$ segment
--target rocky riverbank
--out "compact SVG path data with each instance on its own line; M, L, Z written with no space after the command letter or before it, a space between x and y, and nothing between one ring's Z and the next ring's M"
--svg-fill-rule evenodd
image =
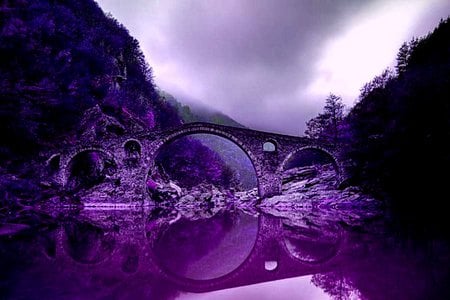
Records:
M210 185L199 185L189 190L177 188L173 183L162 186L159 191L168 197L157 205L167 210L174 210L171 214L176 218L185 217L189 219L207 218L214 215L218 212L227 209L239 209L251 215L256 215L263 213L287 219L289 223L298 224L307 222L311 224L323 225L324 222L340 222L351 226L360 225L367 221L382 216L383 211L382 202L364 193L357 187L348 187L341 190L336 187L335 174L333 169L329 166L314 166L291 169L285 172L283 176L283 194L265 199L259 199L257 189L236 192L232 191L224 191Z

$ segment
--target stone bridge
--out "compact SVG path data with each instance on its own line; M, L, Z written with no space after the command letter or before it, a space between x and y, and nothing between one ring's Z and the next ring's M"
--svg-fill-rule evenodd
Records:
M237 145L248 157L253 165L257 179L260 197L268 197L282 193L282 173L289 159L301 151L308 149L315 149L327 155L332 161L337 172L337 186L345 179L340 157L340 151L333 146L314 139L285 135L242 128L198 122L185 124L179 127L164 131L149 131L88 141L80 141L78 145L70 147L49 157L46 162L48 166L54 170L54 178L61 186L66 186L71 173L71 161L83 152L96 151L103 153L111 163L115 165L117 171L111 175L119 187L127 196L139 201L146 200L147 196L146 187L147 176L155 171L155 159L161 147L181 137L196 134L212 134L226 139Z

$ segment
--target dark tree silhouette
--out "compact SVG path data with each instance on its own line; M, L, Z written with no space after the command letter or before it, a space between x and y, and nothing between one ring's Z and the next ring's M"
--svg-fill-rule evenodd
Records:
M419 39L415 38L414 38L409 42L404 42L400 48L398 52L397 57L396 71L399 76L400 76L406 71L411 54L419 43Z
M384 195L394 210L407 219L404 223L413 224L412 220L424 220L414 232L426 231L429 226L436 225L435 229L444 228L438 224L443 218L438 216L441 212L433 208L432 203L437 203L442 196L448 193L446 189L448 178L442 171L450 169L450 79L450 23L448 19L440 22L439 26L425 38L413 41L400 49L398 65L399 75L386 74L376 78L363 89L358 103L354 106L346 119L351 131L351 140L348 155L354 162L351 172L355 181L373 191ZM423 204L426 198L427 204Z
M306 122L306 128L305 133L309 138L323 139L333 143L338 144L341 134L340 126L344 117L344 105L342 102L342 98L331 93L326 99L326 103L324 107L323 112L314 118Z

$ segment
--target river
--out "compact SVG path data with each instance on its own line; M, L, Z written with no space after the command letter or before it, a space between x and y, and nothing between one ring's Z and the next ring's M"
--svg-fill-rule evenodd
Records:
M251 210L235 207L229 207L214 211L205 209L187 213L158 207L116 208L97 207L47 210L24 209L0 228L0 299L440 299L448 289L448 244L436 240L422 244L402 237L387 227L383 217L373 215L362 219L349 210L336 207L314 207L273 209L271 214L257 207ZM352 225L342 220L353 220Z

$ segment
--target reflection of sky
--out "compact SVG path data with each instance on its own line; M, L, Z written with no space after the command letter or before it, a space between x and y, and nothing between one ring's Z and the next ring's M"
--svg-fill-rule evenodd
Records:
M200 300L204 299L225 300L231 300L242 299L251 300L256 299L260 300L287 299L299 299L312 300L331 299L321 288L317 287L311 283L312 275L280 280L252 285L223 290L202 294L182 294L176 299L185 300Z

